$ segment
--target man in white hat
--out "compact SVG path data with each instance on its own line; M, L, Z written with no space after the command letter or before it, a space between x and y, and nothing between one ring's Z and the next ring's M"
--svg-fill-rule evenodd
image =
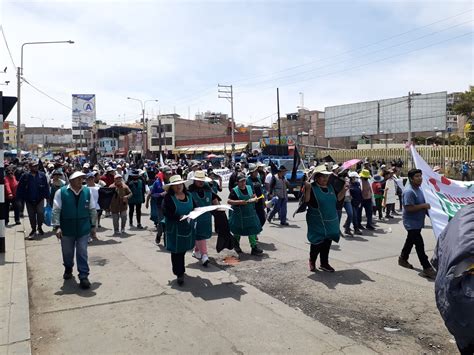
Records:
M53 204L53 224L56 235L61 242L62 253L65 270L63 277L66 280L71 279L74 263L74 254L76 253L77 268L79 273L80 287L87 290L91 285L88 279L89 271L87 247L90 235L95 237L96 218L97 216L96 205L89 188L83 185L85 174L79 171L75 171L69 178L69 185L63 187L55 193Z

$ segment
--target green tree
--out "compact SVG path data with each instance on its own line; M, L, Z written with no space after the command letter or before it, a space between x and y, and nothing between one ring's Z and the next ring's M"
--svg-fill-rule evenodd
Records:
M474 145L474 132L472 127L474 118L474 86L470 86L469 90L459 95L459 100L453 105L453 110L456 114L463 115L467 118L466 123L472 126L466 133L467 144Z

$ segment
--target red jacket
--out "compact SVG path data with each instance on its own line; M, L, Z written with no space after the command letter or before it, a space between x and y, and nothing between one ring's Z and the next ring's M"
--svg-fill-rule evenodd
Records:
M6 175L4 179L5 190L5 194L7 199L10 200L14 199L16 196L16 194L18 183L14 175L10 176Z
M106 183L107 187L108 187L114 183L114 176L109 174L104 174L106 175L103 175L100 179Z

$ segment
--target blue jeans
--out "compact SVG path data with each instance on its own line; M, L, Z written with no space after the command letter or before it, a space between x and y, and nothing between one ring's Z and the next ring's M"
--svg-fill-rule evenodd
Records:
M278 200L275 205L268 218L272 219L278 211L280 217L280 221L281 225L286 223L287 215L287 205L288 199L286 198L278 198Z
M364 199L362 202L362 206L360 210L359 221L360 225L362 222L361 216L362 214L362 209L366 210L365 211L367 222L366 226L372 226L373 210L373 208L372 199Z
M353 223L354 229L356 226L353 219L354 218L353 213L353 208L351 202L347 201L346 203L345 201L343 206L347 214L347 217L345 222L344 225L343 225L345 229L349 229L350 228L350 224Z
M68 269L72 269L74 265L74 250L76 251L76 255L77 267L79 275L79 279L83 279L88 277L89 273L88 258L87 247L88 245L89 235L79 237L73 237L63 236L61 240L61 244L63 259L63 265Z
M354 227L355 228L356 228L360 225L360 221L359 219L361 215L362 208L361 206L357 206L353 204L351 204L353 212L353 216L352 220Z

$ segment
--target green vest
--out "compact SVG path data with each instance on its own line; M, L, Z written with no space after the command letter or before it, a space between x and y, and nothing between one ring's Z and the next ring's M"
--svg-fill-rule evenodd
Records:
M318 204L319 209L308 206L308 210L306 215L306 219L308 228L307 233L307 239L312 244L317 244L327 239L331 239L336 242L338 242L340 237L339 220L336 207L336 202L337 200L336 195L332 186L328 185L328 192L323 192L320 187L316 185L312 185L312 191Z
M65 186L61 188L61 200L62 204L60 216L60 227L64 236L71 237L80 237L89 235L91 230L90 209L90 201L91 195L88 187L83 187L77 199L73 191Z
M230 215L229 224L231 232L236 235L240 236L244 235L245 236L255 235L259 234L262 230L261 224L256 213L255 204L251 203L246 205L232 206L232 209L229 214ZM246 185L248 195L243 195L237 185L233 190L237 195L240 200L248 200L253 197L253 193L252 188L248 185Z
M211 238L212 234L212 216L210 212L207 212L200 216L196 220L196 240L200 240L207 239ZM192 196L194 201L198 207L204 207L212 205L212 192L208 190L204 190L204 196L202 199L199 195L197 191L192 191Z
M129 204L137 204L144 203L143 188L143 181L140 179L136 180L138 181L134 181L134 183L130 183L128 186L132 192L132 196L128 201Z
M173 253L181 253L193 249L195 244L195 234L194 221L188 222L187 220L179 221L169 219L165 217L166 239L166 246L167 250ZM187 193L187 201L185 202L178 200L175 195L171 196L176 208L176 215L182 216L190 213L193 209L193 199L191 194Z

